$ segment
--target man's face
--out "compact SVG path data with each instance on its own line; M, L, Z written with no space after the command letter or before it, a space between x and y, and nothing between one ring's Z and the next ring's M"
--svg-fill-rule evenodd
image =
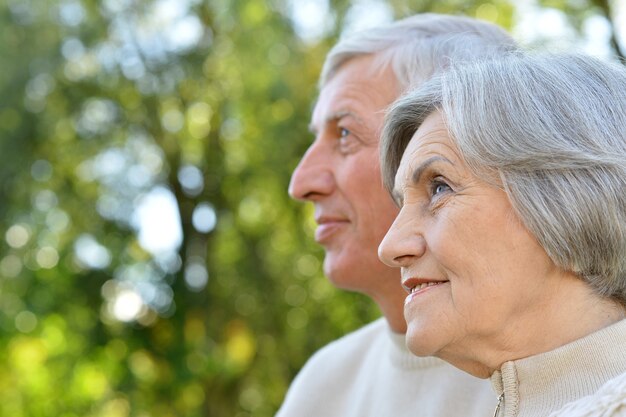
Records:
M314 239L325 248L324 272L337 287L367 294L376 299L391 291L394 295L399 287L398 274L380 262L377 256L377 247L397 214L398 210L382 185L379 167L378 144L386 107L398 97L398 89L394 75L390 69L372 71L372 57L366 56L353 59L344 64L322 89L312 117L311 128L315 138L292 175L289 191L293 198L309 201L315 205L315 219L318 225Z

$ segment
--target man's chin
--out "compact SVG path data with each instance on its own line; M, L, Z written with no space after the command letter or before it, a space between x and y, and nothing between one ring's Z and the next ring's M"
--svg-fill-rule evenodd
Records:
M327 253L324 259L323 268L324 273L331 283L337 288L350 291L359 291L358 282L359 278L353 276L355 273L355 268L342 261L339 257L331 253Z

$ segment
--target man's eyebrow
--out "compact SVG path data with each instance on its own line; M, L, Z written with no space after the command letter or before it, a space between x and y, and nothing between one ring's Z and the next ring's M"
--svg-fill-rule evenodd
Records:
M359 123L363 124L364 123L363 119L359 117L356 113L348 110L341 110L328 114L324 119L322 124L327 125L337 121L343 118L343 117L350 116L356 119ZM308 129L311 133L316 134L317 130L315 126L312 123L308 125Z
M429 166L437 162L445 162L451 164L453 163L450 160L442 156L433 156L423 162L413 169L410 177L411 179L411 184L418 184L425 171L427 170ZM394 188L391 192L391 195L396 204L401 207L403 204L403 196L402 194L395 185Z

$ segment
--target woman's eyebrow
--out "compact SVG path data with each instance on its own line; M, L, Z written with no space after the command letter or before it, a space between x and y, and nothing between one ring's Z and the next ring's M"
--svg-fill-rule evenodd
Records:
M420 181L422 176L429 166L437 162L441 162L448 163L454 165L450 160L442 156L433 156L420 164L414 168L410 176L412 185L417 185ZM399 189L397 182L391 192L391 195L396 204L401 207L403 203L403 197L402 193Z
M411 176L411 183L415 185L419 183L423 174L427 170L429 166L436 162L444 162L450 164L454 164L450 160L442 156L433 156L423 162L413 169Z

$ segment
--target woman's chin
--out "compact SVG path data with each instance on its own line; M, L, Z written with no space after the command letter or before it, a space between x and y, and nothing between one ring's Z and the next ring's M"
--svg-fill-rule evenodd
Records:
M410 322L409 321L406 335L407 347L414 355L422 357L431 356L436 356L440 348L437 335L432 332L436 329L428 329Z

